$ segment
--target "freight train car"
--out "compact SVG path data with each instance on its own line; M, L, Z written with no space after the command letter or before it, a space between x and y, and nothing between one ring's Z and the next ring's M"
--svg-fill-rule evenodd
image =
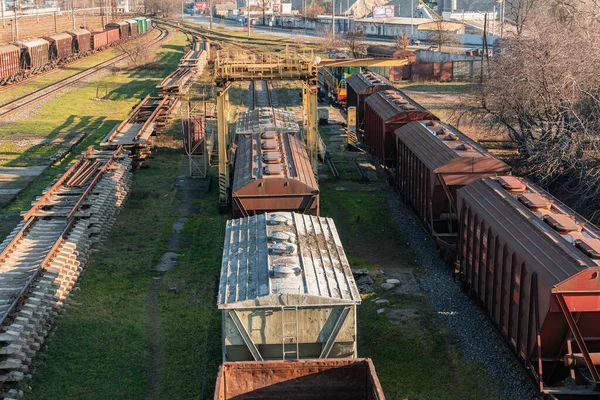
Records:
M32 40L18 41L14 44L21 48L21 54L20 65L25 74L28 75L36 73L50 69L50 54L49 52L50 46L49 42L43 39L30 39Z
M298 133L300 128L293 112L269 107L262 107L240 113L236 122L236 139L249 137L255 134L261 134L267 132L284 132L292 134Z
M72 37L72 43L73 53L80 57L87 55L92 49L91 44L91 32L87 30L83 29L77 29L65 32Z
M361 73L354 74L347 79L347 98L346 107L356 107L357 126L361 129L363 128L364 118L364 103L367 98L374 93L384 90L395 90L393 84L383 77L372 72L359 72Z
M49 35L42 38L50 43L49 51L50 51L49 55L50 59L55 66L59 63L68 62L72 58L73 54L73 39L71 35L65 32L57 34Z
M123 40L127 40L130 36L130 30L129 25L127 22L121 21L119 22L112 22L108 24L104 25L107 30L114 29L118 29L119 31L120 39Z
M225 363L221 365L217 379L214 400L234 400L249 399L278 400L282 399L301 400L386 400L373 364L371 360L358 358L341 360L321 359L290 361L285 362L280 361L244 362Z
M107 32L104 30L96 30L91 32L92 46L93 50L98 51L103 49L108 46L108 39Z
M356 319L356 308L362 301L333 220L329 218L286 212L274 212L228 221L226 229L218 296L218 307L222 314L222 341L223 361L296 360L306 358L344 358L355 357L357 352Z
M0 46L0 85L9 84L19 81L22 79L20 64L20 57L21 51L17 46L11 45L6 45Z
M401 91L395 90L385 90L373 94L366 99L364 113L364 139L381 164L389 167L394 165L396 158L396 147L395 130L408 123L413 121L426 120L440 120L436 116L413 100Z
M232 191L232 209L234 217L250 216L269 211L282 210L314 215L319 215L319 187L313 172L308 151L300 139L290 133L275 131L269 131L261 134L255 134L238 140L235 156L235 164Z
M505 163L492 156L481 146L451 126L435 121L414 121L396 130L397 154L395 184L406 202L415 212L420 220L439 246L446 250L445 254L449 256L453 255L457 237L458 223L458 215L456 205L456 190L482 177L508 174L510 169Z
M120 34L119 29L107 29L106 31L105 29L107 36L107 44L110 46L114 44L120 40Z
M457 266L460 279L481 305L519 359L538 382L540 390L546 399L599 399L600 331L600 230L567 207L555 198L526 180L508 176L479 180L457 191L460 220Z

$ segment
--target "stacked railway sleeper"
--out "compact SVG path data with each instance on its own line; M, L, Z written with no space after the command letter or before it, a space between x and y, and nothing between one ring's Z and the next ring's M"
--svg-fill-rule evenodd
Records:
M197 36L193 36L191 47L182 57L177 69L157 85L161 95L180 96L187 93L193 82L195 77L202 74L208 62L208 55L207 51L202 49L203 39Z
M59 33L46 35L41 38L31 38L23 40L18 40L11 44L0 45L0 86L17 84L33 75L44 73L73 61L142 35L148 32L152 27L151 21L145 17L139 17L132 20L107 24L104 29L89 31L85 29L75 29Z
M111 151L98 151L90 148L55 182L38 198L34 201L30 210L23 215L23 219L0 246L0 273L2 277L0 281L0 373L1 389L5 399L16 398L19 393L10 386L20 381L31 371L31 362L43 343L57 313L67 300L88 260L92 245L102 240L110 229L127 197L131 179L131 160L122 148Z
M547 192L522 178L511 176L509 167L479 144L455 128L442 122L430 112L400 91L389 87L384 80L370 73L361 73L348 79L349 104L357 108L359 133L406 203L411 207L427 233L431 235L461 286L482 309L512 355L522 366L543 399L600 399L600 273L600 230Z

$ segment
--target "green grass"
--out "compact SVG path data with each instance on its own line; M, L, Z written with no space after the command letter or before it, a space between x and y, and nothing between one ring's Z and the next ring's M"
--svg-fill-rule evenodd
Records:
M0 103L10 101L24 95L35 91L55 82L68 78L81 71L108 60L121 54L120 49L112 48L84 58L59 69L54 70L52 73L32 79L26 83L3 92L0 97ZM140 41L149 42L154 39L157 35L156 33L151 33L147 36L137 40Z
M447 94L469 94L474 90L477 84L470 82L401 82L394 85L402 90L403 89L430 93Z
M182 52L182 46L187 43L184 34L178 34L168 43L162 45L159 51L160 69L123 71L102 77L85 86L58 96L42 106L32 117L14 122L0 127L0 139L5 143L10 142L11 134L22 133L43 138L53 138L60 132L84 132L85 136L81 143L73 149L71 155L61 162L51 167L27 188L4 212L13 214L27 208L29 203L53 180L56 175L63 172L66 165L90 145L97 145L107 133L125 117L137 103L147 95L156 92L155 84L175 69ZM35 155L28 152L13 152L10 146L0 148L0 152L7 160L3 165L25 165L28 159ZM108 87L108 101L94 101L98 87L103 85Z
M430 302L426 297L418 294L392 294L381 289L379 285L383 280L380 276L376 281L376 293L363 296L363 304L358 307L359 356L372 358L387 398L394 399L498 399L497 390L478 364L467 364L462 360L451 335L438 319ZM337 191L337 187L358 185L354 182L338 181L334 182L321 182L322 215L334 218L352 268L383 269L388 277L395 271L412 271L417 276L427 272L414 263L414 254L397 231L396 224L384 194L380 190L372 192L356 191ZM377 314L376 310L381 307L389 307L393 310L409 310L417 314L417 318L410 318L398 325L392 324L384 314ZM384 298L390 301L390 305L380 306L370 300Z

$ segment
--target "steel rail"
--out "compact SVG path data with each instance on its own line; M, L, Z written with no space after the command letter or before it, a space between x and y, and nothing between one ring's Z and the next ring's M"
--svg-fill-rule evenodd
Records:
M14 112L43 99L82 80L95 74L101 71L112 64L122 61L128 57L126 53L92 67L76 75L59 82L56 82L34 92L22 96L1 105L0 106L0 119L9 115ZM150 45L154 45L165 39L168 35L168 30L159 27L160 35Z

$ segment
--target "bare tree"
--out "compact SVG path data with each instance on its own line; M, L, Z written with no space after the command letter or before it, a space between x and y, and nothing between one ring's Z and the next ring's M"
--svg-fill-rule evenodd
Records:
M405 34L401 34L396 37L396 45L397 49L402 50L406 50L408 47L410 43L410 38Z
M511 139L519 146L519 156L516 163L521 173L531 177L592 220L600 221L600 211L597 206L600 196L600 93L600 53L589 49L600 48L600 25L593 11L586 16L577 12L564 19L565 14L546 14L544 19L532 21L526 35L514 37L505 41L502 55L491 61L479 94L480 110L492 117L493 123L506 128ZM473 112L475 116L480 117L480 113Z
M433 42L438 46L438 50L441 51L443 47L458 43L457 35L454 31L450 30L450 25L445 21L441 20L437 20L432 23L434 23L434 28L427 32L427 40Z
M355 28L344 35L342 39L343 44L352 52L354 58L358 58L362 55L366 53L367 45L365 41L365 35L364 31L359 28Z
M326 10L324 6L318 2L314 1L310 5L306 6L306 14L307 18L311 19L315 19L316 18L320 15L324 14Z
M522 35L526 25L530 20L536 11L540 11L540 0L505 0L505 8L506 18L514 24L518 36Z

